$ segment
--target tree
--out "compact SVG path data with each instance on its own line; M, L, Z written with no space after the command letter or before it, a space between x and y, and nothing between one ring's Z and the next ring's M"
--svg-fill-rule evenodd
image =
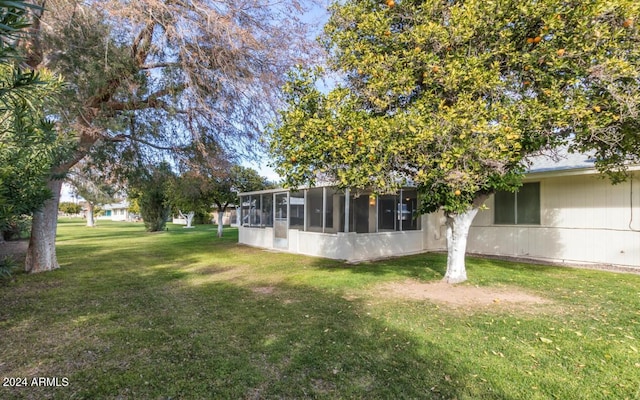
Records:
M269 185L267 179L261 176L255 170L238 165L233 165L226 175L222 176L216 177L211 181L211 198L216 206L218 214L218 226L217 235L220 239L223 235L223 216L229 205L238 202L238 193L266 189Z
M61 80L46 70L36 72L25 69L21 64L22 59L15 42L23 37L28 26L27 11L29 6L21 1L0 1L0 242L6 232L11 232L28 216L42 205L52 195L45 185L51 166L64 155L64 136L58 137L51 122L45 118L45 108L50 107L61 88Z
M233 163L232 158L214 143L209 143L208 146L193 149L193 155L182 162L182 167L185 171L181 176L179 185L172 186L171 195L174 199L174 205L185 207L198 211L199 210L209 212L213 203L216 207L218 214L218 226L217 235L220 239L223 235L223 216L229 205L236 203L238 199L238 193L242 192L265 189L269 184L266 178L260 176L258 172L252 169Z
M192 222L196 213L209 213L211 206L211 201L207 191L207 179L193 171L188 171L178 176L174 176L169 183L168 194L171 205L176 208L180 216L185 219L187 223L186 228L192 228Z
M25 47L28 51L27 63L34 68L48 67L64 76L70 83L64 107L57 110L59 124L76 133L76 153L53 168L54 174L63 174L101 142L128 142L127 151L144 151L150 148L165 151L178 151L207 136L227 147L249 148L259 128L272 113L279 100L279 88L286 70L296 63L304 62L309 53L305 29L299 18L303 10L297 1L273 4L262 0L236 1L193 0L188 2L167 0L111 1L48 0L47 7L33 12L32 34ZM56 268L55 241L56 215L59 187L50 183L55 198L33 217L34 230L44 235L34 239L29 249L30 271L43 271Z
M169 183L174 176L171 171L170 166L166 163L160 163L159 165L150 167L150 169L141 171L136 180L130 180L128 197L134 200L138 204L145 227L148 232L155 232L165 230L167 219L169 218L171 209L169 200L168 191Z
M615 155L614 160L599 158L595 164L614 173L627 157L638 157L638 135L630 132L637 122L639 35L632 18L640 14L638 2L624 0L580 2L548 0L537 2L512 0L497 2L477 0L457 2L399 0L395 1L348 1L334 3L323 41L332 58L330 68L345 79L327 95L317 90L315 82L322 71L300 70L291 74L286 92L288 105L271 131L271 146L279 171L291 186L314 182L317 173L330 174L341 187L371 188L383 194L409 182L416 184L421 195L421 212L443 211L446 217L448 257L444 280L451 283L466 281L464 257L469 226L488 195L498 190L517 190L529 156L574 138L580 147L605 149L598 156ZM592 141L589 134L610 132L620 146L611 147L603 141Z
M70 215L79 214L82 210L82 209L81 205L71 202L61 202L59 205L59 210L64 213Z
M99 169L88 160L90 159L84 159L74 166L67 175L67 179L72 185L76 193L81 197L85 199L88 209L86 218L88 227L93 227L96 225L95 220L96 206L107 204L115 201L119 188L113 181L109 175L106 168Z

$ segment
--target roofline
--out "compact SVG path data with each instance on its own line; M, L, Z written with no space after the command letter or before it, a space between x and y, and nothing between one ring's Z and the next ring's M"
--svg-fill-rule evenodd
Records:
M596 175L601 174L596 168L590 167L584 168L570 168L562 169L542 170L531 172L526 172L524 175L524 180L530 180L546 178L573 176ZM244 196L258 194L264 194L284 192L289 192L294 189L288 188L276 188L274 189L269 189L247 192L242 192L238 193L238 196ZM313 187L307 186L300 187L296 191L312 188L335 187L336 185L329 183L324 183ZM632 165L628 167L628 171L635 172L640 170L640 164L636 165Z
M572 168L549 170L542 170L531 172L525 173L524 178L525 179L551 178L554 177L575 176L586 175L597 175L601 174L596 168L590 167L584 168ZM633 165L628 167L628 171L640 171L640 165Z

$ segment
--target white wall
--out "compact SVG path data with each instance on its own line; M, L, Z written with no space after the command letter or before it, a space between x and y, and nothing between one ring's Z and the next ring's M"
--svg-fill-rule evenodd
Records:
M352 233L338 233L334 234L311 232L292 229L288 229L288 247L284 250L294 253L320 257L352 261L361 261L419 253L425 251L425 233L421 231L387 232L362 234ZM239 228L239 243L264 248L273 248L273 228L253 228L244 226ZM423 227L427 218L423 217Z
M611 185L608 180L591 175L540 178L541 214L541 225L493 225L494 204L492 196L486 203L487 209L480 211L473 222L469 236L467 251L473 253L535 258L544 260L577 263L601 263L640 267L640 175L635 173L632 186L630 181L617 185Z
M423 251L423 233L419 231L389 232L377 233L347 233L327 234L289 230L289 251L296 253L352 261L360 261L418 253Z
M239 243L248 245L253 246L265 248L273 248L273 228L262 228L240 227L239 230Z

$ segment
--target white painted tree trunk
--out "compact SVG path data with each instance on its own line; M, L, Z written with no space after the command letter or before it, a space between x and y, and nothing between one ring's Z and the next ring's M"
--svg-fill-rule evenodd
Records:
M447 268L445 276L443 280L451 284L463 282L467 280L465 260L468 233L471 224L478 211L478 207L474 207L463 213L453 214L447 214L446 228L447 250Z
M87 221L87 226L90 227L94 227L96 226L94 216L94 207L93 203L89 202L87 202L88 209L86 217Z
M185 214L180 210L178 210L180 216L186 220L187 224L184 228L193 228L192 223L192 221L195 215L195 211L191 211L186 214Z
M218 238L222 238L223 236L223 221L224 211L218 211L218 219L217 236Z
M57 223L58 208L62 184L62 180L51 180L46 184L52 193L52 198L46 201L42 209L34 213L33 216L30 241L26 256L25 265L25 271L31 273L36 273L53 270L59 268L57 260L55 244Z

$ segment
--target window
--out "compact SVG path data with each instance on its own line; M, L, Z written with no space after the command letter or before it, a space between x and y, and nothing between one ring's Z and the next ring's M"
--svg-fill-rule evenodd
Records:
M522 185L517 192L514 193L503 191L496 192L494 198L494 224L540 224L540 185L538 181L533 183L526 183Z
M289 229L293 229L304 230L304 191L300 191L294 192L292 191L289 196L290 201L289 220Z
M396 213L397 195L383 195L378 197L378 229L380 232L389 231L396 231Z
M322 232L323 224L323 188L312 188L307 191L307 212L308 230L315 232Z
M373 218L375 218L375 201L372 206L369 202L369 194L364 193L357 196L351 196L350 201L350 217L351 219L349 228L351 232L364 233L375 232L375 220L371 221L374 222L370 224L370 215L373 209Z
M263 226L269 227L273 227L273 194L270 193L262 195L262 210L261 208L262 220Z
M241 224L244 226L249 226L249 219L250 199L251 201L250 196L243 196L241 200Z
M261 223L261 195L255 195L251 196L251 200L250 205L251 203L250 214L250 224L255 227L259 227Z
M345 199L344 192L332 187L326 187L325 190L324 205L325 209L324 220L325 223L324 232L329 233L344 232L345 204Z
M401 191L402 200L399 206L399 217L402 222L402 231L413 230L420 230L420 220L418 212L418 208L417 191L414 189L405 189Z

